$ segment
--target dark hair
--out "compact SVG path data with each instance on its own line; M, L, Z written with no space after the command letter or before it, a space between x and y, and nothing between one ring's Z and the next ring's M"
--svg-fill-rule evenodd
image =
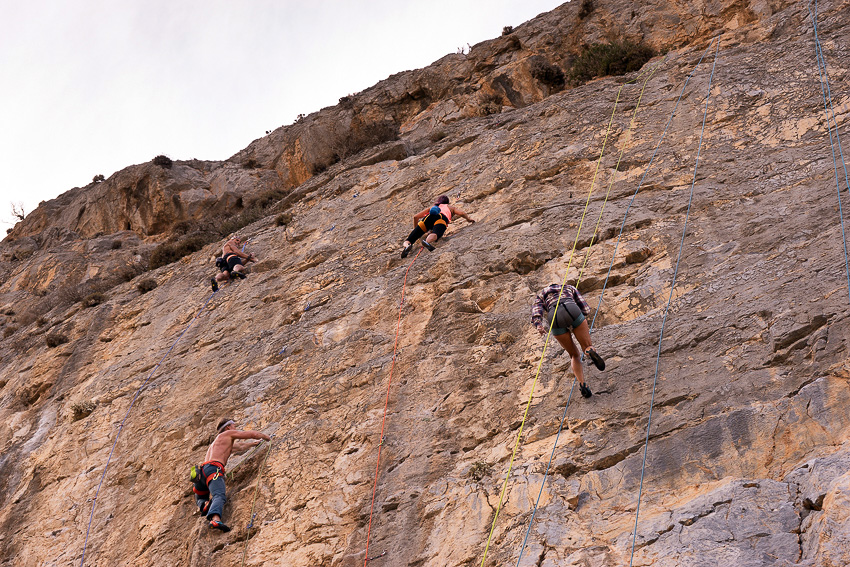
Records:
M220 433L222 429L228 422L233 421L231 418L223 418L219 423L217 427L217 431Z
M449 204L449 200L448 196L444 195L440 195L442 196L439 196L435 204L437 205L444 204Z

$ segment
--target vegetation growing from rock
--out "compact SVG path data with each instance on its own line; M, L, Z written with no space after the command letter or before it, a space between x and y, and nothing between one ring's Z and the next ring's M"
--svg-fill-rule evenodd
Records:
M216 217L203 224L193 221L182 221L174 225L173 236L153 250L148 264L149 269L155 269L174 262L190 254L200 250L206 245L221 239L267 216L272 208L286 195L285 191L275 189L264 192L250 200L245 208L234 215Z
M320 134L327 151L326 157L313 164L312 169L313 174L317 174L326 170L331 166L366 149L371 148L385 142L399 140L399 126L391 120L381 120L362 123L356 122L352 123L351 127L341 132L333 128L329 129L325 128Z
M164 155L158 155L152 160L154 165L167 169L171 169L173 165L173 161L168 157Z
M69 342L69 338L64 334L59 332L55 332L49 334L45 336L45 341L46 345L50 348L54 348Z
M572 85L578 86L594 78L613 75L621 75L638 70L655 55L654 49L644 44L624 40L607 43L598 43L588 46L574 61L568 74L569 80Z
M83 306L87 308L96 306L102 303L106 300L106 296L102 293L96 292L84 297L82 301Z
M71 409L72 414L70 419L73 421L79 421L79 420L89 416L97 407L96 403L90 400L73 403Z
M137 286L137 290L142 294L149 292L156 288L158 284L155 279L149 278L145 278L138 282Z
M541 56L533 56L530 60L530 72L533 78L548 86L556 92L564 88L566 82L563 70L559 67L551 63Z

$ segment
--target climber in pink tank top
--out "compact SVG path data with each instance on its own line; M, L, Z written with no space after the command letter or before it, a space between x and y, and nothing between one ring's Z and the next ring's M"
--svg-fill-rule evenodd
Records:
M434 243L442 237L454 216L459 216L471 223L476 222L460 208L451 206L447 196L441 195L433 206L418 213L413 218L415 227L405 241L401 255L402 259L407 257L412 247L412 243L424 235L421 241L423 246L430 251L435 250Z

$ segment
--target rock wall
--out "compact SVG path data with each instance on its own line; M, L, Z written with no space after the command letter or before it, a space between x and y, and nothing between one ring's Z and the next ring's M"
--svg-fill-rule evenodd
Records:
M634 565L847 565L850 444L848 337L850 302L832 157L806 4L782 2L645 3L639 8L598 0L589 16L579 20L575 1L516 29L522 50L496 53L509 35L387 81L256 142L225 164L131 167L99 185L74 190L40 207L0 245L2 341L0 348L0 565L77 565L103 565L279 565L352 567L363 564L368 531L370 565L479 566L499 507L486 565L516 565L538 492L543 491L520 566L627 565L640 492ZM218 244L118 285L97 302L39 304L46 282L81 281L128 264L189 208L189 193L200 211L226 208L263 187L289 188L273 215L244 229L259 260L247 278L211 295L208 282ZM570 46L616 33L637 35L670 50L643 69L655 69L641 96L644 75L601 79L554 94L518 80L510 84L523 100L488 115L463 110L504 61L547 44L566 61ZM550 344L535 383L543 342L530 325L530 306L539 288L562 279L567 268L597 314L592 337L608 368L586 371L593 398L572 397L569 358ZM193 508L187 469L202 457L221 416L276 435L266 463L266 447L232 461L225 518L235 529L230 534L210 533ZM323 156L309 144L346 117L391 119L400 125L400 137L316 171L307 166ZM819 2L819 25L839 126L847 131L848 1ZM454 222L436 250L402 260L398 253L413 214L445 192L478 222ZM399 87L429 73L469 93L427 95ZM570 404L545 485L542 481L568 399ZM91 522L92 501L125 415ZM715 34L721 39L710 90L713 50L698 64ZM147 193L120 192L147 179ZM494 69L474 71L477 61L498 61ZM140 280L155 279L156 288L142 293ZM369 519L380 445L374 512ZM398 324L398 352L390 378Z

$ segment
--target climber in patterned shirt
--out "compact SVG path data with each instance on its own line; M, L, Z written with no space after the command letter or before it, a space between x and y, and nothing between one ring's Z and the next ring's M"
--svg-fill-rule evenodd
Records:
M592 345L588 324L586 318L590 310L588 305L576 288L570 285L552 284L540 291L532 307L532 323L541 335L545 335L548 329L543 323L544 315L553 335L570 356L572 369L579 382L581 395L587 399L593 394L585 382L580 353L573 342L570 330L578 341L582 350L600 371L605 369L605 362L596 352Z
M209 527L225 532L229 532L231 528L224 524L221 517L226 500L225 481L225 466L232 452L241 452L259 444L261 440L269 441L270 437L264 433L248 430L237 430L235 422L230 419L222 419L217 428L218 434L208 449L205 457L205 461L200 467L201 473L194 482L193 491L196 496L196 502L203 516L210 520ZM241 442L242 439L254 439L254 442Z

